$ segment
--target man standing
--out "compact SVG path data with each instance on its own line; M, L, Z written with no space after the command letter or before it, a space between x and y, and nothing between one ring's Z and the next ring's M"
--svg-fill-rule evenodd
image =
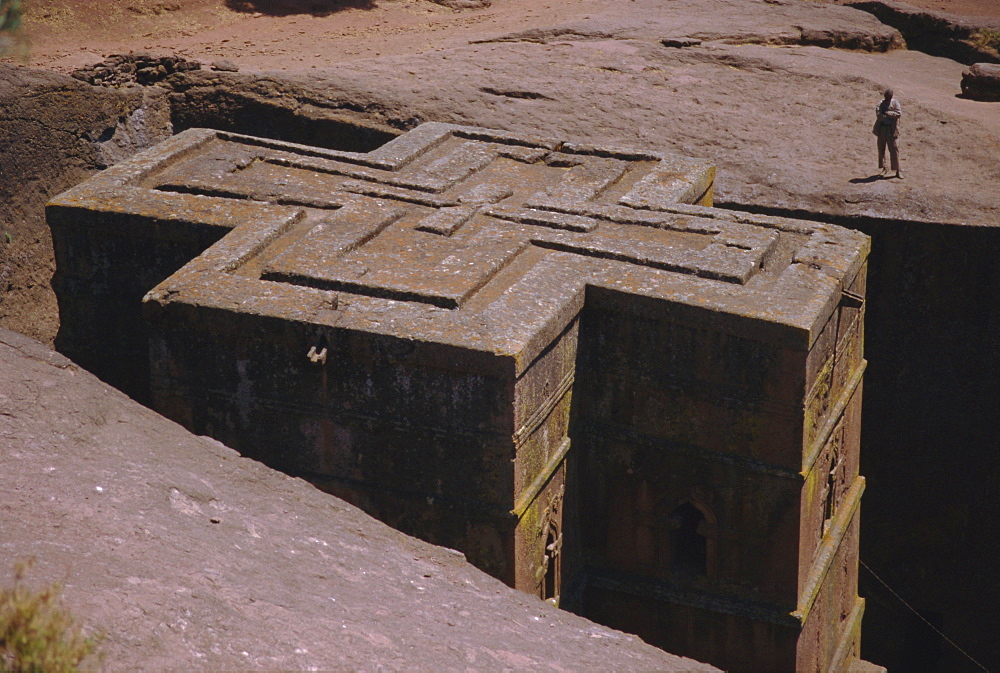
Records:
M899 166L897 140L899 133L898 127L901 114L901 105L894 97L893 89L885 89L884 98L876 108L877 118L872 132L877 136L878 162L881 176L887 173L884 161L885 150L887 146L889 151L891 169L895 172L895 178L903 179Z

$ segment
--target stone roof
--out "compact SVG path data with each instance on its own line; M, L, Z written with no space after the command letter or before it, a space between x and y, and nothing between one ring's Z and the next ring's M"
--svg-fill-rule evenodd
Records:
M579 309L585 287L602 287L669 300L675 311L690 313L692 320L713 322L713 315L735 314L726 324L751 330L762 340L808 348L838 300L840 284L854 276L867 251L867 237L838 227L691 205L710 194L715 169L703 161L641 150L596 147L451 124L427 123L368 154L328 150L208 130L187 131L58 197L49 206L138 216L133 221L168 221L181 238L194 225L233 231L148 294L150 302L184 302L398 336L417 341L458 345L487 356L493 367L499 355L520 372Z

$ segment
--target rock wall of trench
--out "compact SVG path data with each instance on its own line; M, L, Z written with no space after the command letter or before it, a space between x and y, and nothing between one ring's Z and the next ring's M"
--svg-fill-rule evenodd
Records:
M51 239L44 218L44 202L96 172L171 135L164 90L139 87L128 89L95 88L59 74L0 64L0 205L0 324L51 344L58 326L55 298L49 283L54 269Z
M1000 581L995 574L1000 542L994 531L1000 508L995 489L1000 480L1000 355L996 342L1000 329L1000 264L995 251L1000 249L1000 227L968 227L870 220L857 226L873 237L865 348L870 365L866 375L861 470L869 479L862 516L861 559L870 567L859 569L863 593L868 599L862 647L869 657L893 670L981 671L910 612L872 575L872 570L906 598L928 620L991 670L1000 669L1000 648L995 637L995 625L1000 623Z

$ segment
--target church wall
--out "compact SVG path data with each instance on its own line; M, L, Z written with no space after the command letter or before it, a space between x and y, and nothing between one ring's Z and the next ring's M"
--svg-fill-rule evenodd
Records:
M594 582L601 585L588 588L586 613L589 618L638 635L648 642L668 651L687 651L692 658L712 662L724 670L735 672L786 671L796 670L796 645L800 632L795 622L783 624L761 618L763 614L750 611L743 615L720 613L711 607L680 603L668 597L656 601L651 587L636 588L632 590L621 588L612 580L600 577Z
M639 634L647 641L672 651L685 651L728 670L792 670L794 664L799 623L790 616L795 607L802 480L793 461L801 456L803 416L794 412L791 381L800 380L805 367L805 353L708 329L701 325L667 323L620 309L627 300L619 298L612 307L585 308L581 337L581 371L589 378L578 382L577 421L587 499L581 498L584 554L588 575L584 615ZM705 515L698 525L705 538L704 568L691 573L678 564L673 516L690 504ZM786 374L798 361L798 377Z
M539 356L516 382L514 412L515 424L514 497L512 513L518 520L515 535L515 587L557 603L562 593L563 582L574 570L573 561L563 548L564 541L573 537L573 532L567 530L566 499L568 462L576 459L569 432L576 368L579 320L575 318L556 339Z
M249 456L290 473L303 476L403 531L464 551L472 562L512 584L514 519L509 512L513 499L512 380L498 376L499 366L463 372L445 368L448 349L373 334L341 331L197 307L171 307L146 311L153 331L153 399L162 413L198 433L211 435ZM313 363L308 359L306 343L326 348L325 363ZM464 352L450 359L468 365L471 355Z

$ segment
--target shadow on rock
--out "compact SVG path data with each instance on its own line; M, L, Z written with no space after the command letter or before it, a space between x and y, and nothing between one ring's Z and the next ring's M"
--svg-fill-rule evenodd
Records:
M347 9L374 9L377 3L373 0L225 0L225 5L230 9L241 12L249 12L265 14L271 16L286 16L296 14L309 14L315 16L326 16Z
M867 177L863 177L853 178L849 180L850 183L855 184L866 184L878 181L882 179L888 178L889 176L877 173Z

